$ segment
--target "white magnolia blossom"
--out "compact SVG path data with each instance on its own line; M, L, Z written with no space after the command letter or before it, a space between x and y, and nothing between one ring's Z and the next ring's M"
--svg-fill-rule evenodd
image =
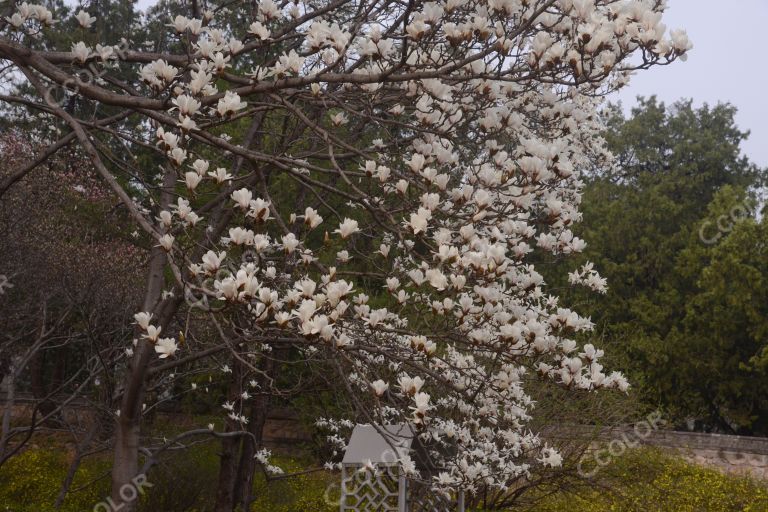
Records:
M75 18L78 22L81 27L86 28L90 28L92 24L96 21L96 18L91 16L83 10L81 10L76 14Z
M159 244L163 249L167 251L172 251L173 245L175 239L174 235L166 234L159 238Z
M249 190L245 189L240 189L232 192L231 196L232 200L236 202L239 207L244 210L249 208L252 198L252 194Z
M385 383L383 380L379 379L371 383L371 386L376 396L380 397L384 395L389 388L389 384Z
M81 63L85 63L91 54L91 50L84 42L80 41L80 42L73 44L71 50L75 60Z
M155 351L159 356L159 358L166 358L174 355L178 348L178 347L174 339L170 338L159 338L154 347Z
M225 116L229 114L234 113L246 107L246 103L240 101L240 96L236 93L229 91L227 91L224 97L217 103L217 111L220 116Z
M348 238L353 234L359 231L358 223L356 220L345 218L343 222L340 223L338 228L333 232L339 234L343 238Z
M139 312L134 315L134 320L135 318L136 323L141 329L146 331L149 327L149 323L152 317L152 314L147 312Z
M162 327L158 327L153 325L148 325L145 330L146 332L143 337L152 342L157 342L159 335L162 330Z

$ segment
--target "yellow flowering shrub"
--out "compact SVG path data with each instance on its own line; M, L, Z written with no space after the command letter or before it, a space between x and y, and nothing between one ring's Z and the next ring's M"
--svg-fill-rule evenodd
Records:
M632 450L600 470L594 478L594 485L574 492L562 492L547 498L527 510L533 512L649 512L768 512L768 482L761 482L742 475L725 474L717 469L704 467L687 462L679 457L671 456L658 449L643 448Z
M542 492L542 500L530 507L519 509L532 512L768 512L768 483L691 464L655 449L644 448L630 451L603 468L583 488L562 490L551 495ZM207 512L212 510L218 469L217 445L197 446L178 458L170 459L150 473L149 481L154 485L143 499L140 509L144 512ZM0 468L0 512L54 512L53 505L68 468L66 452L34 448L14 457ZM267 482L261 473L254 482L256 499L249 512L334 512L338 510L338 474L319 471ZM79 512L91 510L109 494L109 456L100 459L86 458L60 511ZM272 461L288 474L304 472L316 464L309 460L275 456Z
M29 449L13 457L0 467L0 512L53 512L55 502L68 469L66 453L62 450ZM102 461L88 460L81 466L60 511L65 512L80 512L91 509L109 495L109 479L99 479L103 476L108 476L108 466Z
M338 474L332 474L325 471L318 471L267 483L263 475L259 473L255 483L255 496L259 497L252 505L251 512L335 512L339 510L338 499L339 495ZM296 460L278 457L274 457L272 461L288 474L305 471L308 465Z

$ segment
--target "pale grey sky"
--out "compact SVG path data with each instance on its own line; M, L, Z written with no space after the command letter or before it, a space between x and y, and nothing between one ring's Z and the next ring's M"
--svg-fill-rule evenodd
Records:
M665 102L670 103L680 98L692 98L695 104L729 102L738 108L737 123L740 129L750 131L751 135L743 145L744 153L754 162L764 167L768 166L768 76L766 72L766 35L763 31L768 31L768 0L668 0L668 8L664 19L668 29L685 28L694 45L687 61L638 73L627 88L611 99L620 99L628 107L635 104L635 96L655 94Z

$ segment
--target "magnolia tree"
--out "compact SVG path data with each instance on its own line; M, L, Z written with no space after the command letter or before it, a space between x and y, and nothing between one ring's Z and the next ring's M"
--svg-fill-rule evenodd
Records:
M139 473L141 403L149 370L211 355L216 350L232 350L241 365L258 372L258 358L284 346L337 371L361 417L374 424L409 423L427 440L454 448L431 453L440 472L431 482L436 490L500 488L540 466L559 466L562 456L525 427L535 409L526 389L542 377L574 390L627 389L626 379L600 365L601 350L573 339L592 324L549 294L533 262L581 251L586 244L570 231L579 218L580 170L599 162L609 163L596 113L602 96L626 84L632 71L670 63L692 48L683 31L667 32L661 22L664 0L448 0L435 2L378 0L263 0L250 6L192 2L185 13L164 20L171 37L161 49L125 40L121 46L77 44L55 50L44 42L57 23L77 24L84 35L95 19L81 10L74 20L60 20L44 6L22 3L0 23L0 53L29 87L26 92L4 94L3 101L24 105L66 125L66 135L41 150L41 158L76 140L144 235L154 241L143 308L136 315L137 335L117 417L113 493ZM198 307L219 330L219 344L203 351L175 336L167 325L185 301ZM589 264L570 274L570 284L604 292L606 284ZM130 156L114 159L114 146L153 151L152 172ZM247 391L224 405L232 422L245 424ZM340 435L349 423L342 418L322 418L318 423ZM405 457L401 468L418 479L414 462ZM263 452L256 458L273 472ZM70 108L73 96L85 108Z

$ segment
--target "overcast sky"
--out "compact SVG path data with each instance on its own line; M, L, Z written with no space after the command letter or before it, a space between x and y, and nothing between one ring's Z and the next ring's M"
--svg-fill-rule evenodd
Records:
M751 131L750 137L743 145L743 152L754 162L764 167L768 166L768 78L765 71L768 59L765 33L768 29L768 0L668 0L668 8L664 19L668 29L685 28L694 45L687 61L638 73L627 88L619 93L618 97L627 108L635 104L636 95L656 95L667 103L683 98L692 98L695 104L729 102L738 108L737 123L740 129Z

